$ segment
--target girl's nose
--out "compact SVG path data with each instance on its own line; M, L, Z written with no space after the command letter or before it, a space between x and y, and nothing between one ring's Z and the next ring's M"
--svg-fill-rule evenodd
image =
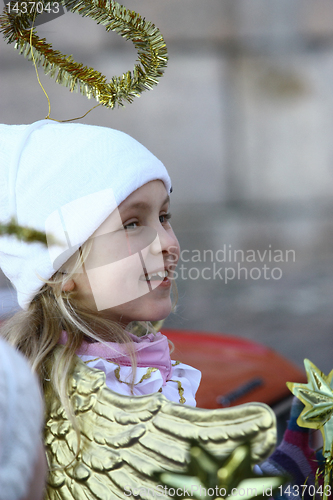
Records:
M172 229L171 228L165 229L164 227L160 227L154 240L151 245L151 252L156 255L161 252L164 254L169 254L177 257L178 261L179 249L179 244L177 239Z

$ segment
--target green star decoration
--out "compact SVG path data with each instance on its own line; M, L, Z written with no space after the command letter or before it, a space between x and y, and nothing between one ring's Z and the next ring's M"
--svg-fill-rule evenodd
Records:
M306 406L296 421L299 426L309 428L318 429L322 432L324 445L323 448L323 454L326 459L332 459L333 451L332 445L333 441L333 421L332 417L333 413L333 370L326 376L309 360L305 358L304 363L308 379L308 383L304 384L287 382L287 385L291 392Z
M323 437L323 454L325 458L324 483L324 489L323 500L327 499L326 489L332 484L333 456L333 392L332 388L333 380L333 370L326 376L309 360L305 358L304 363L308 379L308 384L292 383L288 382L287 385L291 392L306 406L297 420L298 426L320 430Z
M161 473L158 478L165 486L165 493L177 499L190 498L204 500L220 500L232 493L233 500L249 500L253 498L268 498L288 479L284 477L277 477L259 476L253 473L251 461L250 444L239 445L227 458L221 459L214 456L197 443L190 448L190 460L187 470L181 473Z

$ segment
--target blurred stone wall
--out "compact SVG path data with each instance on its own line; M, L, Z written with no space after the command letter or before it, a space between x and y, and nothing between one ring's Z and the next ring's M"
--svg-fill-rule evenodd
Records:
M324 371L331 371L332 359L333 205L332 201L333 163L333 1L326 0L126 0L126 6L139 12L158 26L165 37L170 58L164 77L152 92L147 92L123 109L110 110L99 107L85 117L82 122L117 128L131 134L155 153L165 164L170 172L174 187L172 198L173 226L186 256L193 250L216 252L224 248L261 251L294 249L296 262L282 263L283 277L279 280L235 279L227 283L220 279L178 278L179 298L177 311L165 323L171 327L223 332L243 336L265 343L301 365L304 357L308 357ZM68 13L57 19L40 26L38 32L60 50L76 59L101 71L109 78L132 68L136 58L134 47L114 33L109 33L89 19ZM3 123L29 123L45 117L48 110L46 98L38 84L33 65L0 40L0 118ZM56 84L40 71L40 78L51 99L53 119L67 119L82 115L96 103ZM0 316L8 314L15 301L15 294L0 275ZM198 263L180 260L179 267L231 266L236 267L237 263ZM248 266L274 265L266 259Z
M164 78L153 92L147 92L124 109L109 110L99 107L84 118L83 122L114 127L129 133L142 142L164 161L173 178L175 203L210 202L330 202L333 184L332 160L333 156L333 38L333 3L329 0L210 0L204 2L197 0L128 0L125 5L139 12L161 29L167 43L170 59ZM132 68L136 57L134 47L114 33L108 34L91 19L82 19L79 15L67 13L61 17L40 26L38 32L58 49L80 61L102 71L109 77ZM1 81L1 121L8 123L29 123L47 115L47 102L37 82L34 67L10 46L0 43ZM95 103L79 95L70 95L68 91L41 74L41 79L51 99L53 118L62 119L80 116Z

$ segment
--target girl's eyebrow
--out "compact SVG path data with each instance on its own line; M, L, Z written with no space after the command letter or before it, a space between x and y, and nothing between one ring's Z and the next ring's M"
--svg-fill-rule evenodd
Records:
M137 201L139 202L135 202L127 207L126 206L126 210L139 208L143 209L147 210L146 209L150 208L150 204L144 201ZM163 206L168 203L170 203L170 198L168 194L167 196L163 202L162 202L161 206Z
M164 206L166 204L170 204L170 197L171 196L167 195L161 206Z

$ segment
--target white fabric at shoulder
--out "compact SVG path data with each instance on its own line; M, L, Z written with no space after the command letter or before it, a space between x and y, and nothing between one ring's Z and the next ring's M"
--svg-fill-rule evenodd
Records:
M32 374L27 362L20 353L17 352L0 338L0 500L19 500L24 496L29 485L40 448L43 419L43 406L37 380Z

